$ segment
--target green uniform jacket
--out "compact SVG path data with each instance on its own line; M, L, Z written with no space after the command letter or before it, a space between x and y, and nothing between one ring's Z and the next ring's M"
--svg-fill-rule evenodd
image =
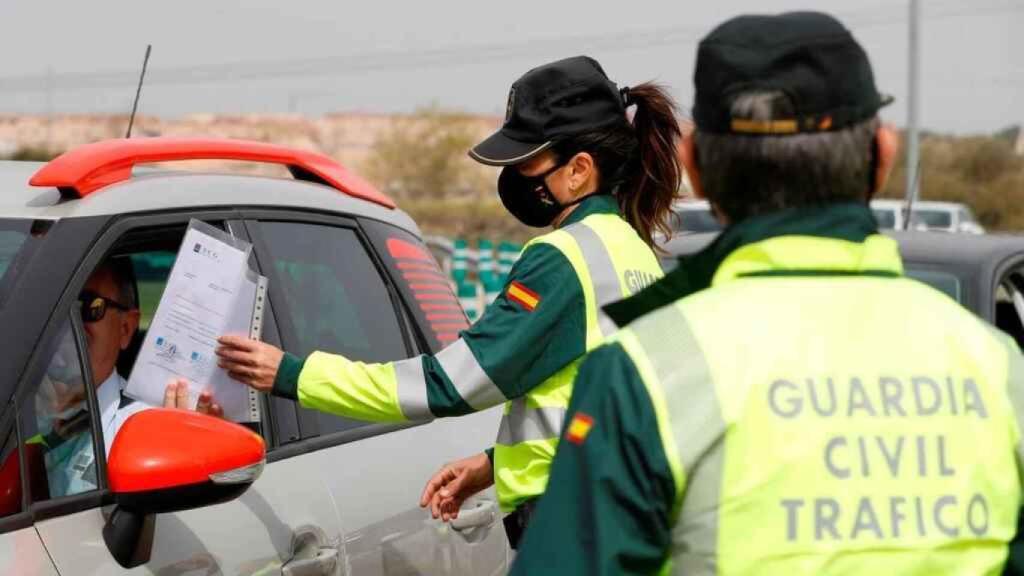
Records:
M1020 496L1021 420L1024 415L1024 359L1011 339L981 322L939 292L903 277L895 242L877 234L871 213L861 205L841 205L819 210L793 210L754 219L728 229L708 249L681 261L680 268L637 296L605 309L624 329L586 357L576 377L588 385L575 387L547 489L516 558L511 574L648 574L675 571L687 574L776 573L989 573L1000 568L1016 525ZM920 376L934 364L949 372L950 378ZM914 326L922 327L926 349L914 349ZM790 380L763 380L782 366ZM833 371L839 400L828 407ZM881 365L897 368L872 380ZM944 349L950 352L934 363L931 353Z

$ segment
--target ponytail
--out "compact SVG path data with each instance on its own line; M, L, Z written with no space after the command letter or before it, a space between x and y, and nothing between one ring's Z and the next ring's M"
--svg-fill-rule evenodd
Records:
M654 246L654 235L659 232L667 236L671 233L669 218L673 201L678 197L682 172L676 149L681 133L676 117L676 105L664 89L652 83L644 83L632 88L621 89L626 106L636 106L632 124L625 121L608 128L571 137L556 144L552 149L559 158L567 159L579 152L586 152L594 158L601 178L600 188L614 194L623 216L649 246Z
M679 195L682 171L677 151L681 134L676 115L676 106L672 99L662 87L650 82L625 90L626 103L637 105L632 124L639 145L618 198L621 211L628 222L633 226L648 245L653 245L654 232L659 232L667 237L672 231L668 221L673 202Z

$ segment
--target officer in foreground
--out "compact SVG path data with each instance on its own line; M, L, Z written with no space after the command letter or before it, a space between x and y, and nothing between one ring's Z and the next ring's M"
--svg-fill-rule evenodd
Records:
M904 276L896 242L879 234L866 202L883 186L896 154L895 135L875 117L887 100L877 92L865 52L839 22L819 12L733 18L712 31L699 45L696 69L695 133L684 140L682 156L696 193L708 199L728 227L710 247L682 262L679 271L607 311L624 329L588 356L580 369L548 487L511 573L516 574L603 574L673 572L685 574L979 574L999 571L1015 531L1021 496L1021 417L1024 412L1024 364L1015 343L939 292Z

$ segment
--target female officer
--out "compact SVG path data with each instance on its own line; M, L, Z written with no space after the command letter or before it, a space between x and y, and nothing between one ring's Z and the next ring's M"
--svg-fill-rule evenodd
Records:
M471 150L469 155L481 163L502 167L497 190L506 208L527 226L555 228L527 244L502 293L471 328L439 353L386 364L367 364L319 351L301 359L264 343L230 335L220 338L219 362L234 378L258 390L297 400L304 406L362 420L403 421L462 415L506 403L494 450L445 467L428 484L421 505L432 504L434 516L454 517L463 499L494 482L502 510L515 513L506 521L513 547L536 498L544 491L579 359L615 329L600 307L636 292L662 274L652 246L655 231L667 231L667 218L681 181L675 146L680 134L672 101L661 89L649 83L619 90L594 59L576 56L535 68L516 81L510 90L505 121L501 129ZM625 109L636 106L631 123Z

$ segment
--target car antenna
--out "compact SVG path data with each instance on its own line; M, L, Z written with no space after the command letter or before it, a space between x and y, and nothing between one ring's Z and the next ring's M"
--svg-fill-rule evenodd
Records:
M917 188L920 175L920 161L919 159L915 166L914 178L911 187L905 192L905 200L903 210L903 230L906 231L909 229L909 223L914 201L914 192Z
M137 109L143 84L152 47L151 44L147 44L142 69L137 87L137 91L134 100L127 130L125 138L130 138Z

